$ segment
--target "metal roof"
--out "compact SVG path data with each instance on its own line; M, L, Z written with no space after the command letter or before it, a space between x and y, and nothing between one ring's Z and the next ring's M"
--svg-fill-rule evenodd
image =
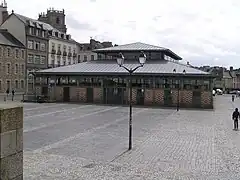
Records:
M136 42L134 43L133 43L111 47L106 48L98 49L93 50L93 52L99 53L110 52L116 52L133 51L164 51L170 56L177 60L181 60L182 58L173 52L169 49L166 48L153 45L151 45L144 43L140 42Z
M111 60L97 60L95 61L85 62L77 64L65 66L54 68L42 70L36 73L39 74L67 74L72 75L76 74L83 75L108 75L112 74L114 75L127 74L127 71L123 68L119 67L115 61ZM179 74L183 74L183 70L187 71L186 72L186 75L204 75L209 76L210 74L206 72L187 66L186 65L175 62L163 60L158 60L160 61L148 61L144 66L140 68L135 71L135 74L151 75L156 74L174 74L172 70L176 69L176 75ZM129 68L133 68L140 64L136 61L129 61L123 65Z
M134 43L129 44L114 46L115 47L111 47L99 49L94 50L95 52L102 51L116 51L137 50L141 51L150 50L166 50L166 48L156 46L143 43L139 42L136 42Z

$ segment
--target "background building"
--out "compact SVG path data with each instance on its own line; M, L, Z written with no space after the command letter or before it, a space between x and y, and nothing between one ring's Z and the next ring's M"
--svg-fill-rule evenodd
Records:
M48 53L49 51L48 63L48 67L50 68L68 65L79 63L77 61L77 42L75 42L72 38L71 40L71 36L59 31L55 29L51 30L53 31L49 31L49 46Z
M100 42L95 40L91 38L89 43L78 43L77 46L78 63L83 62L91 61L93 60L100 59L100 58L96 52L93 52L93 50L98 49L110 47L113 47L112 42Z
M56 10L55 10L52 8L48 9L47 8L47 13L40 13L39 16L38 20L45 23L49 24L53 27L62 32L67 33L67 29L65 21L65 13L64 8L62 11Z
M6 30L1 29L0 32L0 93L5 93L8 88L10 91L13 89L17 92L24 92L25 90L25 58L26 54L25 50L25 46Z

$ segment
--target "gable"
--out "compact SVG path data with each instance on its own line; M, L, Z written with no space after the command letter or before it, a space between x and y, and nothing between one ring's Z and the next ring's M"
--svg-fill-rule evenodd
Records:
M17 17L13 14L11 14L7 20L0 26L1 29L7 29L8 31L9 32L18 40L23 44L25 45L26 43L26 37L25 26L24 22L23 22Z

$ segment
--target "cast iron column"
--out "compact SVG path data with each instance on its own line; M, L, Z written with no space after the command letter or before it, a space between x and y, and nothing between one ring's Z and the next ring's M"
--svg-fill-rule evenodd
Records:
M133 149L132 148L132 69L130 69L129 74L129 82L130 80L129 85L129 92L130 90L129 99L129 150Z

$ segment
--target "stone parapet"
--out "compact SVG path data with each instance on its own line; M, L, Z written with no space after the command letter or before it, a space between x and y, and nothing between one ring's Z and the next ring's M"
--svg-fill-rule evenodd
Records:
M23 107L15 104L0 104L0 174L1 180L19 180L23 179Z

